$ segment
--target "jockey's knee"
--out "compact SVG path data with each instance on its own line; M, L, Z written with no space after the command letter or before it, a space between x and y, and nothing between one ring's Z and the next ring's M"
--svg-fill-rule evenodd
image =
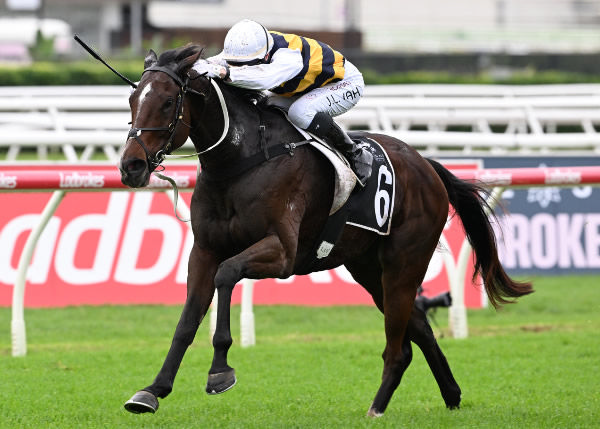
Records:
M307 109L306 105L302 105L298 103L293 103L290 107L288 111L288 116L291 122L295 125L302 129L307 129L317 112L317 111L311 109Z

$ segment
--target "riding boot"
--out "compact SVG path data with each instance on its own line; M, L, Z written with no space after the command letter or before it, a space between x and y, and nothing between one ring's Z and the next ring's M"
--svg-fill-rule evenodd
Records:
M372 154L364 148L359 146L337 125L329 114L322 112L318 112L306 130L311 132L317 136L325 139L343 154L350 163L351 167L358 178L359 183L364 187L368 179L371 175L373 158Z

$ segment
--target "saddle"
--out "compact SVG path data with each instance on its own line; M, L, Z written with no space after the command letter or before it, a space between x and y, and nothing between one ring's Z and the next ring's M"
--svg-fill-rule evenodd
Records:
M313 265L317 260L327 257L339 239L346 224L372 231L380 235L389 235L393 210L395 191L395 174L387 154L379 143L359 132L350 132L349 136L359 145L370 151L373 156L373 174L364 186L356 186L358 180L350 167L348 162L340 152L318 137L297 127L295 128L308 140L310 145L326 157L330 162L335 171L335 185L333 201L328 220L314 248L311 260L307 262L307 266Z

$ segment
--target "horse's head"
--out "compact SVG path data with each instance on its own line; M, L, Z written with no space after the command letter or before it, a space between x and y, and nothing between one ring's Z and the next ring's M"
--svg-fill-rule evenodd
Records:
M136 89L131 95L129 100L132 116L132 126L122 153L120 163L121 179L124 184L130 187L143 187L149 183L150 174L159 166L165 156L182 145L187 139L190 133L190 97L185 97L189 92L198 93L188 87L189 78L188 73L194 63L202 53L202 49L197 46L190 45L182 48L165 52L159 58L151 49L145 59L142 77Z

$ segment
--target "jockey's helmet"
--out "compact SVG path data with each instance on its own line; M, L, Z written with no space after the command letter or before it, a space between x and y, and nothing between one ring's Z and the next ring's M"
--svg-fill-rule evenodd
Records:
M263 61L273 46L273 38L263 25L252 20L244 19L233 26L228 32L224 41L223 59L233 65L252 64Z

